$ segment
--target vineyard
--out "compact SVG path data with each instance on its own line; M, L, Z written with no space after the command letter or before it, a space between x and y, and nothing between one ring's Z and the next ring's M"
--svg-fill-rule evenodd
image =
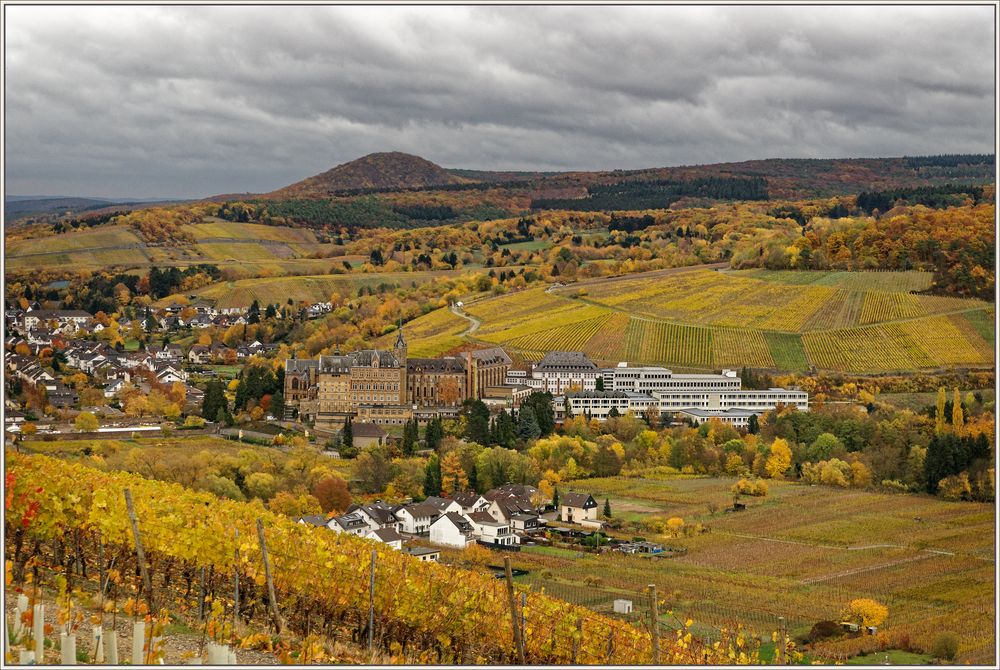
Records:
M588 281L548 291L538 288L482 300L465 308L483 324L470 339L503 346L521 360L537 360L552 350L581 350L601 365L621 361L696 369L751 367L789 371L812 369L867 373L962 367L972 368L993 366L992 306L982 301L913 294L898 290L925 287L928 273L911 272L827 273L809 271L799 284L779 282L798 279L794 272L721 272L693 269ZM857 290L867 282L878 290Z
M133 610L144 601L152 628L164 620L159 607L189 606L192 575L208 573L203 588L218 608L218 618L246 624L271 622L279 634L359 640L367 638L382 651L414 655L424 663L510 663L521 655L522 663L644 664L656 655L662 662L678 664L752 662L757 655L740 630L733 629L733 641L704 645L683 630L665 635L655 652L650 631L534 591L518 598L490 575L417 560L377 543L309 527L268 512L259 504L239 503L122 472L106 473L56 459L7 452L6 550L12 583L24 586L27 574L41 575L40 566L53 575L45 585L33 580L32 589L79 582L107 569L113 592L129 599ZM121 491L128 489L135 500L134 526ZM227 597L238 583L239 599ZM138 532L145 552L135 543ZM520 619L520 627L505 624ZM74 592L71 584L59 591Z
M249 307L255 298L261 305L272 304L284 305L290 297L297 301L305 301L311 303L329 301L332 293L338 293L344 298L351 298L361 286L374 288L380 285L405 286L417 285L462 273L447 271L427 272L328 275L273 277L265 277L219 282L185 294L212 301L218 308L233 307ZM167 304L178 299L179 294L165 297L159 304ZM332 261L326 261L327 268Z
M721 627L737 618L753 630L767 631L779 615L786 618L793 633L803 634L820 619L836 619L844 604L855 597L871 597L889 606L886 635L909 636L917 645L928 645L940 631L954 631L960 639L959 662L988 663L994 656L994 510L992 505L945 501L925 496L884 494L774 481L766 498L748 501L746 510L735 515L717 512L732 502L728 479L649 473L637 476L590 479L567 483L567 490L586 490L599 500L609 497L615 516L635 521L682 517L687 525L704 524L710 531L676 538L641 532L648 540L688 551L668 558L584 554L580 556L522 552L517 561L532 570L525 580L546 584L548 592L600 609L640 584L655 583L675 617ZM847 653L834 645L829 654Z
M461 345L464 341L459 335L469 327L469 321L453 313L449 308L445 307L433 311L406 323L404 327L405 336L408 343L408 355L416 357L437 357ZM398 335L394 332L379 339L376 344L380 347L391 347Z

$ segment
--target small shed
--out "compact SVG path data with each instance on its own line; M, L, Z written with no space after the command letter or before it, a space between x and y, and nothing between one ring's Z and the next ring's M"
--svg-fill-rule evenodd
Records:
M624 614L631 614L633 611L633 604L631 600L623 599L615 599L613 605L615 613Z

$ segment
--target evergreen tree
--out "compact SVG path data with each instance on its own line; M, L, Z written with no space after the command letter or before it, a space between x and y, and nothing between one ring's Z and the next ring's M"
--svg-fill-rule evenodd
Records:
M425 429L425 440L426 448L433 450L437 450L443 437L443 427L440 417L433 417L428 423Z
M201 416L209 421L213 418L218 419L220 411L225 415L228 408L223 386L222 382L218 380L213 380L208 382L204 393Z
M524 440L531 440L540 437L541 432L534 410L530 405L522 404L518 414L518 424L517 431L520 438Z
M560 502L558 489L556 486L554 489L552 502L553 506L558 513L559 504Z
M533 410L535 420L540 431L540 436L545 437L552 433L555 425L554 418L554 413L552 405L553 395L548 392L533 392L521 403L521 412L527 406Z
M564 415L567 420L572 419L574 415L573 415L571 403L568 395L564 400Z
M425 496L436 496L440 495L442 487L442 478L440 461L435 453L430 458L425 468L424 493Z
M620 413L616 407L611 407L610 411L608 413L608 418L616 418L620 416Z
M749 434L753 434L755 435L759 433L759 425L757 417L755 414L752 414L748 420L747 430Z
M248 311L247 324L256 324L260 322L260 309L258 300L254 299Z
M489 410L482 401L475 399L468 399L463 404L463 408L462 412L467 421L466 426L465 436L467 440L480 444L487 445L490 439L489 430L489 421L490 417Z
M939 482L946 477L961 472L967 464L967 453L961 439L951 433L943 433L933 436L928 446L924 464L926 490L932 494L937 493Z
M402 449L404 454L408 456L413 454L418 437L418 428L416 418L405 421L402 438Z
M604 517L609 518L612 516L612 512L609 499L607 497L604 504L603 515Z
M354 441L352 421L350 417L347 417L342 432L342 437L345 447L352 449L354 448Z
M277 312L273 304L268 304L265 313L265 318L272 319L277 316Z
M598 391L605 391L603 376L597 376L595 383L595 389Z
M506 448L513 448L517 440L517 428L511 415L504 410L502 408L495 421L497 437L497 444Z
M282 420L284 417L284 397L282 391L276 391L271 397L270 405L269 409L271 414L278 420Z

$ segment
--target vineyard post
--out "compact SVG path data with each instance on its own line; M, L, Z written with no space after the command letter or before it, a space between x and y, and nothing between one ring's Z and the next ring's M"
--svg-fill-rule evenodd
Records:
M199 570L199 594L198 617L199 621L204 621L205 589L205 568L202 566Z
M233 628L234 632L238 632L239 619L238 618L240 604L239 597L239 530L235 528L235 546L234 555L235 559L234 568L234 615Z
M377 552L374 548L371 551L370 574L369 597L369 610L368 633L368 648L370 654L373 649L374 608L375 573Z
M779 617L779 638L777 641L777 659L779 665L785 665L786 634L785 619L784 617Z
M133 498L130 489L126 488L124 494L127 506L127 510L136 547L137 556L143 581L149 613L153 615L155 611L153 601L153 597L151 581L147 568L145 555L141 540L137 518L135 510Z
M582 617L578 617L576 621L576 634L573 639L572 648L571 664L574 665L577 663L577 659L580 647L582 643L582 630L583 622Z
M652 660L654 665L659 665L659 632L658 609L657 597L655 584L648 584L650 607L650 627L652 646Z
M521 634L521 630L518 624L518 618L512 574L510 558L506 556L504 560L505 573L513 634L514 640L518 655L519 663L525 666L525 651Z
M526 647L526 634L525 636L526 621L525 612L527 596L526 592L522 591L521 595L520 614L521 638L523 643Z
M264 567L270 605L277 632L280 635L282 631L282 624L277 604L276 597L270 567L262 519L258 518L257 523L258 537L260 545Z

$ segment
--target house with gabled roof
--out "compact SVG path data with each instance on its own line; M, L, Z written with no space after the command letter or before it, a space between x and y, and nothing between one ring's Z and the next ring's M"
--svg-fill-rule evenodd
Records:
M453 499L434 496L429 496L422 503L431 506L438 510L439 514L454 513L463 514L463 509L460 503Z
M487 511L479 511L466 516L473 525L475 538L482 544L504 546L514 546L519 544L519 539L516 535L512 526L509 522L496 520Z
M587 525L586 522L598 523L598 504L591 494L568 492L560 497L560 520L567 523L575 523Z
M365 537L371 530L366 519L359 514L355 513L348 513L343 515L331 517L326 523L326 527L332 531L339 533L343 532L355 535L361 537Z
M400 524L398 528L403 532L413 535L428 535L431 523L442 513L435 506L421 503L397 507L394 513Z
M374 539L398 550L402 549L403 538L399 534L394 528L383 528L371 532L367 537Z
M475 528L468 518L457 512L448 512L437 518L431 525L429 538L432 543L463 549L475 542Z
M399 521L393 513L394 506L381 502L377 502L369 505L363 505L353 504L348 508L347 513L354 513L360 515L366 522L371 531L389 528L395 529L399 526Z
M475 492L471 492L452 493L450 497L461 505L463 513L469 514L486 510L490 505L490 501L485 498L481 495Z

